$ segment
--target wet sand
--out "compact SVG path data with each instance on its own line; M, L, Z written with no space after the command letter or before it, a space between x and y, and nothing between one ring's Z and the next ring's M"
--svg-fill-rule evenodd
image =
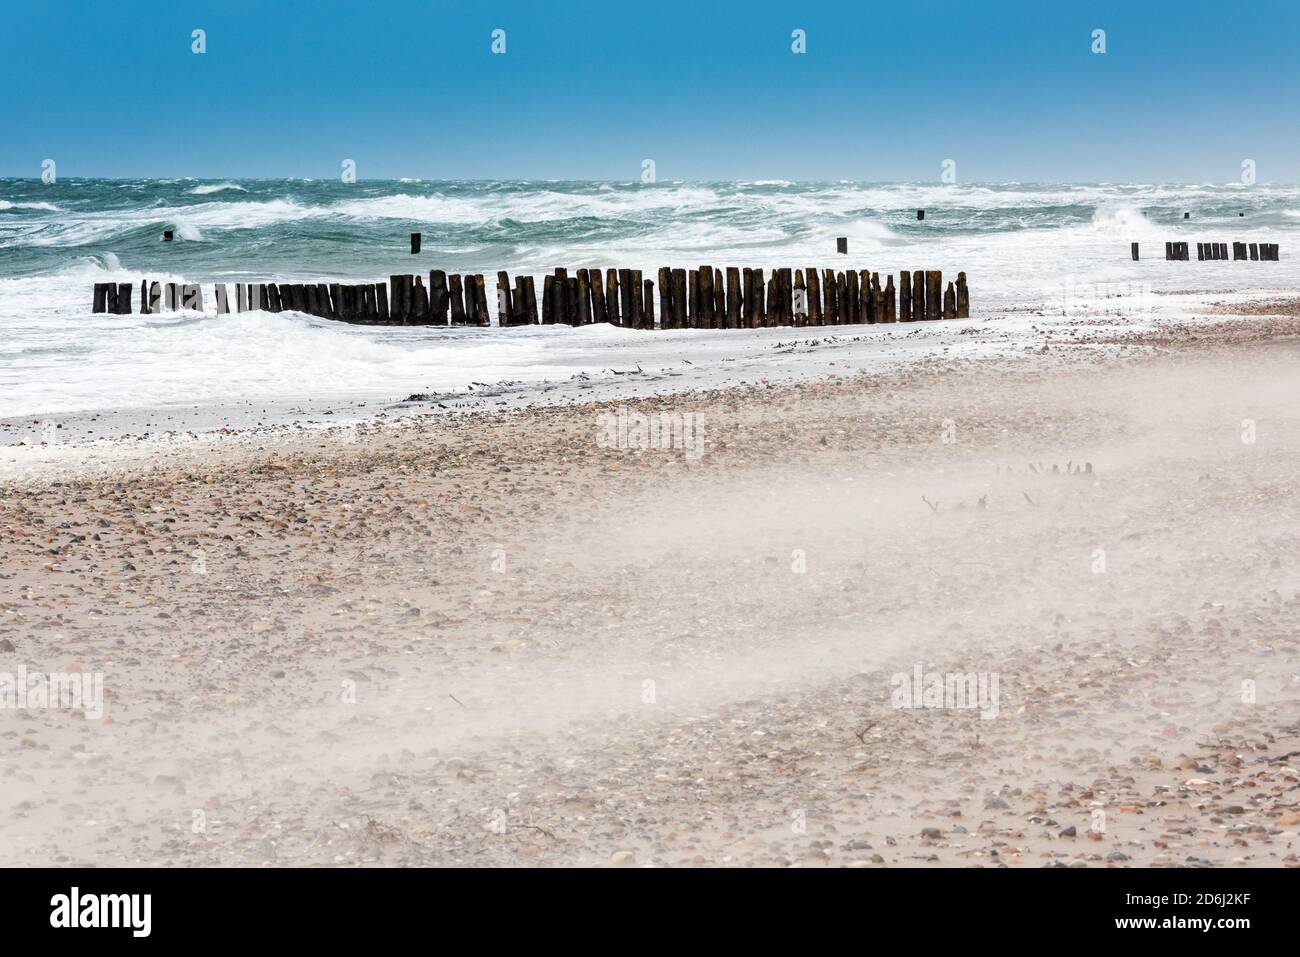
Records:
M1300 814L1300 500L1296 495L1300 416L1296 319L1269 317L1119 332L1082 323L1014 357L924 357L901 368L618 400L459 413L186 447L8 483L0 510L0 669L90 671L104 674L104 716L97 721L66 710L0 710L0 864L335 865L1296 866ZM692 422L704 439L702 453L642 445L635 430L609 446L600 415L621 410ZM998 694L980 706L899 707L899 687L916 672L973 675Z

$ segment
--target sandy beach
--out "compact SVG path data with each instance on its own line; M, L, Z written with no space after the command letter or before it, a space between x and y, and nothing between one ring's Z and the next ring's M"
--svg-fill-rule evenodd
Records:
M1080 322L1010 351L932 352L864 371L823 344L828 367L795 379L418 414L339 428L246 434L11 474L0 507L0 671L102 673L103 716L56 708L0 711L0 863L97 865L1118 866L1296 866L1300 855L1300 500L1295 493L1300 424L1300 322L1290 301L1186 323ZM953 697L969 675L979 700ZM656 439L641 427L662 414Z

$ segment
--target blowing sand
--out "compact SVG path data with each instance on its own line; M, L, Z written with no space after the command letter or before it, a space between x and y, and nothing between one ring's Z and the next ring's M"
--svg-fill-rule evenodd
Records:
M1267 317L1132 334L1087 336L1017 358L923 359L901 370L607 402L419 417L401 422L198 447L111 471L9 483L0 512L0 669L103 673L103 718L61 708L0 710L0 864L396 865L1296 866L1300 844L1300 350L1295 319ZM661 413L705 439L702 449L643 447L634 413ZM970 675L975 701L911 694L914 675ZM623 409L633 430L600 442L602 415Z

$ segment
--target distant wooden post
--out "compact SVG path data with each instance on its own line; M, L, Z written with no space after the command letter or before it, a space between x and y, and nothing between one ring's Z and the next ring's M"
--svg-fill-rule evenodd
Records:
M131 314L132 310L132 295L133 285L129 282L117 284L116 310L118 314L127 315Z
M92 312L98 314L107 314L108 288L110 284L106 283L94 283Z
M469 321L466 314L461 274L452 274L448 276L451 325L466 325Z
M411 254L418 254L421 249L421 234L418 232L414 232L410 234L410 240Z
M918 209L916 212L916 217L917 221L923 221L925 217L925 209Z
M1197 245L1197 257L1198 261L1203 261L1205 258L1205 250L1204 243L1198 242Z
M392 324L389 300L389 286L383 282L375 283L376 309L376 321L383 324ZM331 302L329 285L321 284L318 288L318 297L326 318L331 319L335 318L335 309Z
M1131 242L1131 254L1133 262L1139 260L1139 242ZM1168 252L1169 245L1167 242L1166 247Z
M956 318L961 319L969 318L969 294L965 272L958 272L956 291Z
M219 282L214 288L217 314L226 314L230 312L227 286ZM157 283L152 283L150 293L150 299L151 311L157 311L157 296L160 292Z
M848 242L847 237L838 237L836 241L837 245L837 253L842 254L847 254L848 250Z
M1245 243L1233 241L1232 246L1233 260L1246 260L1246 248Z
M314 285L305 285L304 290L305 310L307 314L318 317L321 313L318 304L316 290ZM257 287L257 297L261 302L265 303L263 287Z
M1258 244L1254 243L1248 244L1249 255L1249 259L1256 262L1259 258L1258 251Z
M202 312L204 308L203 303L201 286L196 284L184 284L182 292L183 309Z

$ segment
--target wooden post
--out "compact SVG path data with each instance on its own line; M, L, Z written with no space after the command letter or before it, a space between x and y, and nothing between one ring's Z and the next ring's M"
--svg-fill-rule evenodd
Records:
M620 298L618 270L609 267L606 272L605 304L609 322L615 326L621 326Z
M943 296L943 303L942 318L946 320L956 319L956 295L953 282L949 281Z
M304 286L304 291L305 311L308 315L319 316L320 312L317 301L316 290L314 285L309 284ZM258 296L262 296L261 287L258 287Z
M104 294L104 311L108 314L117 314L117 283L105 283L103 292Z
M1131 251L1132 261L1139 261L1139 243L1135 242L1131 242ZM1167 242L1166 247L1168 251L1169 244Z
M531 275L526 277L525 287L526 299L526 313L528 324L538 324L538 311L534 279Z
M808 310L807 325L812 326L821 326L823 322L821 286L817 268L809 268L806 273L807 289L807 306Z
M490 311L486 295L485 278L483 274L475 274L473 278L476 297L476 312L475 317L477 325L484 327L491 326Z
M1204 243L1198 242L1197 245L1197 258L1199 262L1205 259L1205 248Z
M575 326L580 325L578 297L578 281L576 275L566 279L566 304L568 324Z
M508 271L497 271L497 306L498 326L505 327L510 325L513 312L511 290ZM579 276L583 286L585 287L585 270L579 270Z
M404 294L404 285L403 276L393 273L389 278L391 305L390 317L393 322L399 324L404 322L406 315L409 310L409 305Z
M226 314L230 312L227 286L219 282L214 288L216 303L217 314ZM150 306L152 312L157 312L160 293L159 283L151 283L150 294Z
M792 314L794 327L802 327L807 325L807 290L802 269L794 269L792 304Z
M684 268L671 270L672 292L671 296L673 309L673 329L691 328L688 316L688 284L687 273Z
M1249 260L1256 261L1259 259L1258 250L1258 244L1254 243L1248 244Z
M714 327L720 329L725 327L726 305L725 279L722 270L716 267L713 270L713 319Z
M912 321L920 321L926 318L926 301L925 272L920 270L912 270Z
M579 268L576 273L577 279L577 319L579 325L587 325L592 323L590 284L590 278L589 271L585 268Z
M766 285L766 309L764 323L764 327L772 327L780 325L780 316L779 269L774 269L771 276Z
M462 285L462 278L460 274L452 274L448 275L451 325L464 325L468 323L465 307L465 303Z
M768 324L766 297L766 286L763 269L759 268L753 270L755 302L755 308L753 322L750 328L762 328Z
M1246 248L1244 243L1238 242L1232 242L1233 261L1246 259Z
M824 325L834 325L838 323L839 308L838 304L836 279L834 270L828 268L823 270L822 274L824 298L823 321Z
M837 237L836 243L837 245L837 253L842 254L847 254L848 250L848 242L847 237Z
M431 323L438 325L446 325L448 321L449 296L447 282L447 274L441 270L431 270L429 280Z
M418 232L414 232L410 234L411 255L418 254L421 249L421 234Z
M966 274L959 271L956 286L956 318L961 319L969 318L969 294L966 279Z
M655 328L654 317L654 282L649 279L643 279L643 285L642 308L642 320L644 328L653 330Z
M127 315L131 314L132 310L132 296L133 284L129 282L117 284L117 289L116 310L118 314Z
M923 221L925 216L925 209L918 209L916 212L916 217L917 221Z
M632 269L619 269L619 312L623 319L623 325L630 329L637 329L637 310L633 303L632 296L640 294L640 286L633 286L632 275Z
M726 267L726 295L725 328L734 329L740 326L742 318L743 294L741 284L741 276L739 267Z
M862 321L861 296L859 288L859 277L857 271L850 269L845 275L846 283L845 287L847 298L847 321L851 324L857 324Z
M347 312L344 300L344 287L340 284L334 283L329 285L330 294L333 306L333 318L342 321L347 321ZM285 303L285 289L281 285L280 292L282 307Z
M185 284L182 288L182 297L183 309L202 312L204 309L202 295L201 286L196 284ZM145 304L142 296L142 306Z
M632 328L646 328L646 319L643 313L642 305L643 287L643 276L641 270L631 270L631 277L632 286L630 298L632 303L635 320Z
M422 275L414 275L413 280L413 286L412 321L416 324L428 324L429 318L429 308L428 291L424 284ZM376 299L376 318L378 318L378 308Z
M391 315L389 306L388 287L386 283L380 282L375 285L376 303L376 320L382 324L391 324ZM318 295L321 301L327 319L335 319L335 313L330 301L329 287L323 284L318 287L319 291Z
M894 280L892 274L887 274L886 286L882 292L881 304L883 308L883 316L880 321L887 323L893 323L897 321ZM878 285L878 277L874 282Z
M943 299L942 273L938 271L926 271L927 286L926 293L926 319L931 320L938 320L942 317Z
M840 271L836 276L837 308L837 322L842 325L850 323L847 281L844 272Z
M667 266L658 268L658 282L660 305L660 329L675 329L675 316L673 304L672 270Z
M716 320L714 306L714 268L707 265L701 265L698 270L699 282L699 303L701 328L711 329L719 326Z
M858 272L860 295L860 301L859 322L867 324L879 322L877 296L878 289L872 287L872 274L870 270L864 269Z
M607 313L604 286L604 280L601 268L589 269L590 285L590 291L592 303L592 323L605 323L609 321Z
M92 312L98 314L108 312L108 289L111 284L107 283L94 283ZM115 296L115 286L114 288L114 298Z
M542 324L555 324L554 314L555 292L555 274L546 274L544 278L542 304Z
M573 310L570 301L569 279L566 268L558 267L554 271L555 278L553 288L556 299L553 305L554 321L560 324L573 324L572 317Z
M699 271L694 269L686 270L687 280L687 300L688 304L687 321L687 328L704 328L700 320L701 312L700 299L701 291Z

